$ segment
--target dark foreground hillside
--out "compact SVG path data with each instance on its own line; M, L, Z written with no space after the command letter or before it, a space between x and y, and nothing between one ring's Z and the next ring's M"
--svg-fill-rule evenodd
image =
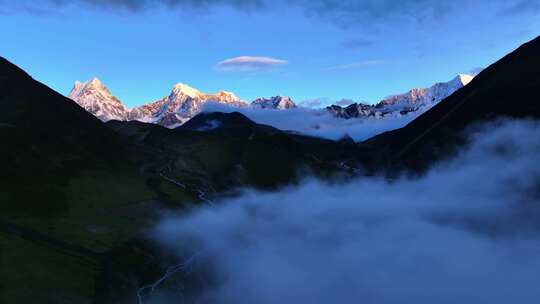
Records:
M0 124L0 228L0 303L94 303L115 302L119 299L132 300L136 287L147 282L162 270L148 258L154 253L149 245L139 239L140 233L150 226L160 210L189 208L197 203L204 203L217 194L231 191L237 187L246 186L269 190L298 181L302 175L308 173L320 176L349 175L353 172L346 164L360 164L358 147L349 141L338 142L289 134L271 127L256 124L239 113L201 115L181 128L174 130L136 122L112 122L104 124L70 100L33 79L19 68L2 58L0 62ZM201 131L197 124L205 125L208 119L222 121L218 128Z
M151 206L156 195L146 183L146 177L139 173L137 165L130 159L124 140L94 117L68 99L33 79L24 72L4 59L0 58L0 140L0 290L0 303L89 303L94 297L96 279L103 270L106 252L135 233L140 225L149 221L142 216L147 208Z

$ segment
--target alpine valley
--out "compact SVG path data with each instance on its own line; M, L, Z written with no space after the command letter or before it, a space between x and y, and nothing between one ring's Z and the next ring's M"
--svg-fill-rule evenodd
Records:
M255 299L268 285L284 292L286 299L295 299L298 292L313 301L267 301L262 303L317 303L310 291L339 289L357 277L343 276L333 267L342 261L354 269L357 257L375 265L377 275L363 277L358 286L384 291L418 289L423 300L432 291L426 282L441 281L440 287L452 302L454 294L445 277L427 277L429 265L446 265L442 259L425 258L424 252L444 252L448 243L462 245L459 252L450 252L452 267L444 267L444 274L474 268L485 256L462 263L470 243L508 260L513 252L497 246L508 238L515 247L526 247L515 268L523 271L521 262L538 256L538 224L530 214L538 216L537 202L539 197L538 178L505 180L505 187L529 186L530 192L512 194L523 208L512 213L520 225L515 227L497 212L473 219L483 206L470 198L482 191L469 184L464 210L454 207L450 215L441 216L444 205L430 205L418 213L397 195L389 200L399 200L397 213L387 201L388 195L375 196L374 202L364 202L362 194L353 197L368 207L349 214L341 200L343 193L331 187L354 179L378 189L396 189L422 199L425 195L407 187L426 174L436 174L444 168L439 161L458 155L468 144L464 132L482 122L496 123L500 119L540 119L540 36L517 48L476 75L460 75L449 81L386 98L374 105L354 103L345 107L334 105L318 110L346 122L356 119L389 119L414 114L419 115L405 126L358 142L349 137L333 140L300 134L259 123L238 112L203 111L206 104L212 102L227 106L293 114L298 108L290 98L281 96L245 102L229 91L206 94L185 84L176 84L165 97L129 110L96 78L76 83L68 97L48 87L5 58L0 57L0 281L0 303L85 303L89 304L158 303L243 303L209 296L206 291L222 282L241 282L235 287L252 286L244 292ZM197 239L162 246L147 233L168 215L185 217L199 210L213 220L189 227L197 233L218 236L211 245ZM220 251L212 262L226 264L233 274L260 270L263 275L241 276L211 271L215 263L190 264L177 256L176 252L196 252L200 244L214 250L230 246L262 252L253 261L250 255L229 254L236 251ZM316 179L327 187L332 203L321 211L316 197L306 203L307 209L284 198L307 179ZM245 192L266 195L276 190L274 206L237 205L229 210L222 200L239 197ZM282 252L317 251L319 241L340 252L327 255L302 256L292 264ZM394 283L385 271L395 264L405 279ZM287 224L290 219L306 217L316 225L305 231L301 223ZM497 155L504 158L515 145L492 145ZM329 284L310 284L327 273L340 278ZM448 238L443 240L432 237L416 242L415 234L424 235L426 230ZM269 274L273 266L259 267L263 263L285 265L286 272ZM370 242L344 246L341 240L365 238ZM486 272L499 281L505 279L494 265ZM465 230L471 231L465 243L454 242ZM241 229L227 224L229 218L239 218ZM536 290L536 280L516 282ZM441 191L434 201L442 201L453 193ZM377 246L383 254L374 257L366 253ZM389 303L415 302L405 296ZM490 198L499 196L498 188L485 194ZM420 276L422 284L403 282ZM279 242L269 238L276 230L280 233ZM534 246L522 246L525 239L534 239ZM290 291L289 284L299 284L304 287ZM434 240L444 242L444 247L431 246ZM463 174L452 177L464 185ZM258 66L270 60L256 57ZM168 302L160 295L176 295ZM381 226L382 234L369 234ZM520 294L509 292L520 303ZM502 228L512 232L500 237ZM510 234L525 228L523 235ZM223 229L231 234L221 239ZM215 216L227 212L228 219ZM301 276L289 275L300 269ZM345 191L358 191L350 185ZM523 171L510 172L516 177ZM296 242L298 236L307 242ZM507 272L519 277L520 272ZM367 214L366 221L357 221ZM266 243L252 240L272 240ZM522 135L509 132L516 138Z

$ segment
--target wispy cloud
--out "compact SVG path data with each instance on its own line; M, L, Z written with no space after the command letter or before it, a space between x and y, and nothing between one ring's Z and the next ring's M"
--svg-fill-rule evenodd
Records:
M228 7L242 11L253 12L287 8L293 6L299 8L305 12L307 16L325 20L347 29L353 26L370 26L384 24L389 20L398 20L403 24L431 24L440 22L442 18L451 19L451 15L464 11L469 10L477 5L494 5L496 11L506 14L525 14L538 13L540 9L540 0L499 0L496 5L493 0L480 0L461 2L450 0L404 0L400 1L376 0L258 0L39 0L0 0L0 11L8 11L12 13L33 13L37 7L39 12L51 12L66 6L78 5L84 8L94 8L109 11L119 10L137 13L158 8L182 11L209 11L216 7Z
M216 68L219 71L234 71L232 72L241 71L255 71L269 68L288 63L288 61L274 58L270 57L254 56L240 56L238 57L230 58L217 63Z
M318 98L315 98L302 101L297 104L302 107L315 109L324 107L332 105L347 106L356 102L352 99L347 98L343 98L339 100L334 101L327 97L322 97Z
M327 71L344 70L357 69L366 67L370 66L379 65L384 63L384 61L380 60L364 60L366 61L361 61L350 63L333 66L326 69Z
M354 50L363 48L367 48L372 46L376 43L375 42L371 40L360 38L356 38L358 39L352 39L346 40L341 43L341 46L347 49L351 49Z
M331 101L329 98L325 97L318 97L320 98L316 98L304 100L298 103L299 106L309 108L320 108L332 102Z
M42 10L54 10L65 6L76 5L85 7L101 9L109 11L114 10L126 11L136 13L157 8L164 7L168 9L193 10L205 11L216 6L228 6L237 9L247 11L262 9L264 5L263 0L42 0L38 1L30 0L0 0L0 6L9 7L32 13L34 11L26 9L35 8Z
M503 11L503 14L512 15L531 14L535 14L539 12L540 12L540 1L538 0L519 0L511 5L510 7Z

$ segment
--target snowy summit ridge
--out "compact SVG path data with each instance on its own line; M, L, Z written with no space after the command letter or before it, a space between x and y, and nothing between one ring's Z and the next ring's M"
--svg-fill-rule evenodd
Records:
M100 80L95 77L84 83L77 81L68 96L70 98L103 121L114 120L119 120L123 121L132 120L158 124L170 128L176 127L184 123L202 111L204 103L212 102L237 107L250 107L256 109L264 109L285 110L298 107L288 96L276 96L268 98L258 98L249 104L243 101L232 92L220 91L214 94L204 93L184 83L178 83L173 86L169 94L162 98L132 109L128 109L102 84ZM416 88L402 94L390 96L373 105L361 103L353 103L348 106L331 105L325 109L335 117L347 119L373 117L377 118L402 116L411 113L422 113L470 82L475 77L467 74L459 74L450 81L437 83L428 88Z
M296 106L294 102L288 97L284 96L275 96L268 99L266 98L259 98L253 101L251 104L254 107L265 109L279 109L281 110L295 108Z
M359 103L353 103L348 106L344 107L337 105L332 105L326 108L330 113L337 117L349 119L350 118L371 117L401 116L412 112L425 111L466 85L475 77L467 74L460 74L448 82L437 83L428 88L414 88L405 93L387 97L374 105Z
M133 120L159 124L166 127L173 128L182 124L202 111L203 105L208 102L212 102L237 107L246 107L249 105L243 101L232 92L222 90L214 94L210 94L204 93L184 83L178 83L173 86L169 94L158 100L146 103L138 107L132 109L128 109L115 97L111 93L96 77L84 83L76 81L68 97L103 121L116 120L124 121ZM295 106L290 98L280 96L267 100L272 100L267 107L284 108Z

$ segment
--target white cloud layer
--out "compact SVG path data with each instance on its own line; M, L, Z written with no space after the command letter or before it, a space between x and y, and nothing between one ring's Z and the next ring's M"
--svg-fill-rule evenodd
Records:
M163 221L155 231L155 236L169 249L181 256L200 250L193 272L210 269L213 279L206 282L197 303L280 303L287 304L310 303L477 303L538 303L540 296L540 179L540 125L534 122L508 122L500 126L489 125L474 136L470 147L449 163L439 165L422 177L414 179L404 178L391 182L378 178L364 178L345 184L329 184L311 180L300 186L273 193L245 192L243 196L227 200L214 207L206 207L183 217L172 216ZM172 292L159 303L176 303L182 292ZM195 280L197 275L179 278Z
M252 71L259 70L276 66L285 64L288 62L285 60L268 57L246 56L240 56L221 61L216 65L216 69L220 71Z
M347 135L351 136L355 141L361 141L386 131L396 129L404 126L422 113L423 111L415 112L405 116L387 117L383 119L375 118L341 119L333 116L325 110L321 109L312 109L299 107L294 109L281 110L231 107L224 105L212 103L208 103L204 105L203 110L211 112L215 111L224 112L239 112L256 122L262 124L270 125L279 129L293 131L308 135L337 140Z

